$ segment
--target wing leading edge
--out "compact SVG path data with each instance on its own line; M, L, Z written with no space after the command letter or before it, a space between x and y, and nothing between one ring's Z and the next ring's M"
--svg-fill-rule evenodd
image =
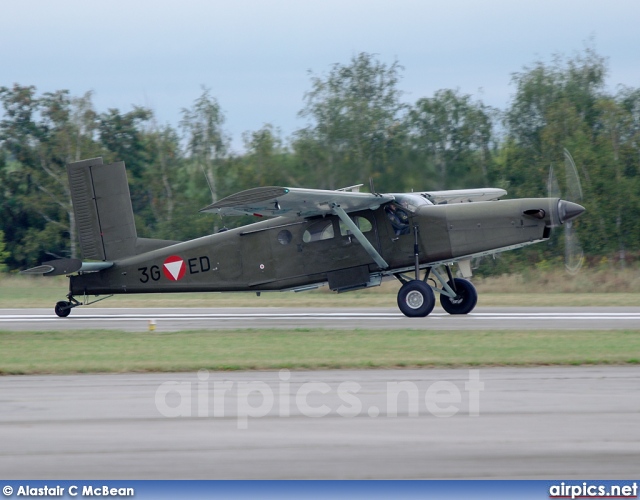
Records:
M417 193L423 196L433 203L436 204L461 203L465 202L488 201L496 200L507 194L505 190L498 188L481 188L479 189L464 189L456 190L432 191Z

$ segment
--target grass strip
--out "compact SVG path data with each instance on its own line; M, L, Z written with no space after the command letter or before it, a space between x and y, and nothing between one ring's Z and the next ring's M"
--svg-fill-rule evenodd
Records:
M203 330L166 333L151 332L137 333L98 330L65 332L53 331L38 332L0 331L0 374L18 374L116 372L164 372L208 370L239 370L365 368L486 366L580 365L587 364L640 364L640 330L626 331L471 331L359 330L303 329L282 331L245 329L232 331L207 331Z

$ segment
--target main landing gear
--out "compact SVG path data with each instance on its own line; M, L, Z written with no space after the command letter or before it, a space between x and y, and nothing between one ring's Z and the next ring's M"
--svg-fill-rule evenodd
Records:
M473 310L477 303L477 291L471 282L458 278L453 278L450 265L444 265L448 281L433 267L427 267L424 278L420 280L420 264L419 227L415 224L413 228L414 238L414 254L415 264L414 268L415 278L411 279L399 273L393 275L403 284L398 293L397 302L399 308L404 315L410 317L424 317L431 313L435 305L435 296L434 291L440 292L440 302L443 309L450 314L467 314ZM434 285L428 284L429 279ZM430 278L431 273L435 278Z
M424 317L431 313L435 305L435 290L440 294L440 304L445 311L450 314L468 314L474 309L477 303L477 292L472 283L467 280L453 277L449 266L445 266L448 277L448 281L436 270L428 267L424 279L419 279L418 272L416 279L409 279L401 274L393 275L403 284L398 293L397 302L399 308L404 315L410 317ZM428 284L429 279L434 285ZM430 275L435 276L430 279Z

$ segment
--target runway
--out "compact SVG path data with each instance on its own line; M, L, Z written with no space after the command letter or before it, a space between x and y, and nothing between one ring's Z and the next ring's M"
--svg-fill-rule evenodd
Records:
M398 370L190 373L0 377L0 470L4 479L164 479L281 478L462 478L629 479L637 476L640 457L640 372L636 367L543 367L436 370Z
M0 468L5 479L118 479L397 478L610 479L636 477L640 451L640 371L634 367L541 367L440 370L391 370L88 375L0 377ZM267 328L406 328L443 330L532 329L639 329L640 308L478 308L469 316L450 316L438 308L428 318L408 319L395 309L289 309L285 308L183 309L114 309L77 307L69 318L58 318L49 309L0 309L0 330L33 330L114 329L146 332L150 318L155 320L158 332L192 329Z
M401 328L427 330L531 330L542 329L595 330L610 330L614 329L637 330L640 326L640 307L582 307L476 308L471 314L464 316L450 315L438 308L426 318L408 318L402 315L397 308L226 308L183 308L143 309L77 307L68 318L58 318L50 309L0 309L0 330L38 330L115 329L134 332L147 330L150 319L156 322L156 331L163 332L191 329L229 329L252 328L287 329L293 328L396 329Z

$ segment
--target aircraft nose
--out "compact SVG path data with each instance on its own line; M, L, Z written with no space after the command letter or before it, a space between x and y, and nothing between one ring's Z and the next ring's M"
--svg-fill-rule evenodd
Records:
M584 207L576 203L571 202L564 200L560 200L558 204L558 216L561 223L572 220L580 215L585 211Z

